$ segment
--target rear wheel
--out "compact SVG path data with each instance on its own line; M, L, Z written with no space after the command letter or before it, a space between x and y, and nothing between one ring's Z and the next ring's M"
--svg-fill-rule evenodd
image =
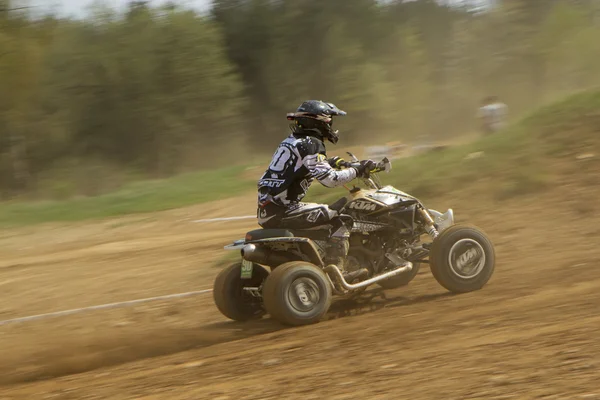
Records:
M241 279L242 269L242 263L240 262L229 266L220 272L216 277L213 288L213 295L214 301L217 307L222 314L231 319L237 321L245 321L262 318L265 313L260 297L253 296L251 292L244 290L244 288L256 288L260 287L269 275L269 271L257 263L252 265L252 276L248 279Z
M263 292L264 305L268 313L275 319L282 323L295 326L312 324L318 322L327 312L332 302L332 293L330 283L324 272L314 265L303 261L299 262L295 261L283 264L274 269L265 282Z
M495 251L492 243L485 233L476 227L463 225L454 225L445 230L433 241L430 254L430 266L433 276L443 287L452 292L459 293L469 292L481 289L490 280L495 268Z

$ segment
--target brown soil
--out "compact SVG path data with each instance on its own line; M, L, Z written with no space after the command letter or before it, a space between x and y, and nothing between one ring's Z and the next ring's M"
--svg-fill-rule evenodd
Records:
M442 210L453 205L460 223L467 221L485 229L497 247L497 270L490 283L479 292L452 296L437 284L426 267L406 289L386 292L387 298L375 298L370 304L335 303L326 321L303 328L285 328L269 319L247 324L232 323L217 312L210 294L16 324L0 326L0 399L479 399L600 399L600 249L597 245L600 223L593 200L582 213L579 202L571 204L559 190L539 196L496 203L484 197L449 195L430 204ZM222 246L255 227L254 220L198 224L190 220L218 216L254 214L254 196L155 214L129 217L100 222L25 228L1 233L0 288L0 320L91 305L210 288L220 265L227 262Z

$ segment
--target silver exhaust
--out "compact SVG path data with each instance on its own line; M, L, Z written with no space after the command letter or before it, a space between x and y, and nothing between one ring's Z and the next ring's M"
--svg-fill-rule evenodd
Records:
M246 257L250 258L248 261L253 261L251 258L255 253L257 249L257 247L253 244L249 244L242 247L241 252L242 258L246 259Z
M338 267L332 264L324 268L324 271L329 274L332 273L334 276L336 281L341 284L344 289L348 291L352 291L363 288L370 285L378 282L412 270L413 266L412 262L406 262L404 265L393 270L358 283L354 284L349 284L344 278L342 273Z
M242 258L248 261L263 265L266 265L271 267L275 267L291 260L286 256L285 253L272 251L271 249L263 247L259 247L253 244L247 244L242 248L241 253Z

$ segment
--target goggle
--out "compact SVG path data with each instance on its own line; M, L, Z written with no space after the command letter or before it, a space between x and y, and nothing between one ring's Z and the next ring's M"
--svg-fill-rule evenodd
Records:
M287 119L291 121L293 121L298 117L306 117L316 119L320 121L324 122L330 126L332 126L333 122L333 118L324 116L318 116L313 114L309 114L303 115L300 116L295 113L287 113Z

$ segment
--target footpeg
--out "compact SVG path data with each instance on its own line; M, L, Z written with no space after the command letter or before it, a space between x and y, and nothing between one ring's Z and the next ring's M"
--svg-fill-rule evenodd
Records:
M395 253L387 253L385 256L397 267L404 266L410 263Z

